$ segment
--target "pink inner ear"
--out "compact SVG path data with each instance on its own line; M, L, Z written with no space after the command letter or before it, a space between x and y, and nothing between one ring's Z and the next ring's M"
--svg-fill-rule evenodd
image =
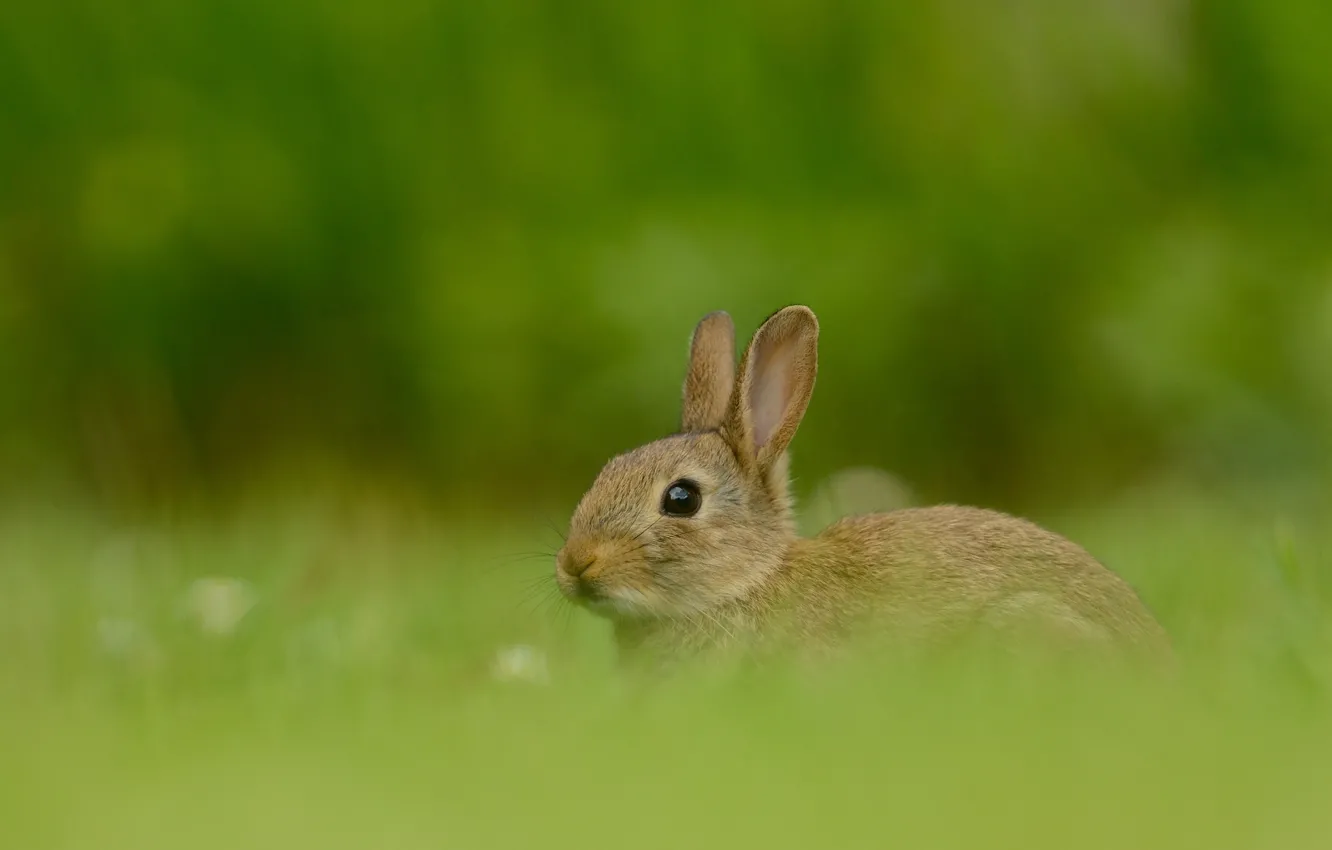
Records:
M796 350L793 340L788 339L760 350L750 387L749 398L756 451L762 448L772 437L780 425L792 395L792 371Z

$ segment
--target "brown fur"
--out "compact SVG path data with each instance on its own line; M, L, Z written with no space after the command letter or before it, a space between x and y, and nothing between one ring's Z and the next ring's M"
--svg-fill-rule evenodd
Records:
M716 429L720 426L725 415L734 384L735 366L735 344L734 325L729 315L723 311L717 311L704 317L697 326L691 342L689 367L683 392L682 415L682 432L696 432Z
M864 637L887 639L901 646L941 646L976 635L1037 637L1048 643L1145 650L1150 654L1169 654L1169 639L1129 585L1076 544L1025 520L983 509L947 505L844 518L810 539L797 536L789 493L786 452L812 395L817 366L818 323L810 309L796 305L777 312L757 331L741 359L737 378L721 359L733 355L733 327L724 313L709 314L696 327L684 395L686 433L664 438L610 460L574 511L567 543L557 557L556 579L563 592L614 622L618 642L627 655L680 659L707 650L830 652ZM697 515L673 518L661 510L662 493L680 478L696 481L703 498Z

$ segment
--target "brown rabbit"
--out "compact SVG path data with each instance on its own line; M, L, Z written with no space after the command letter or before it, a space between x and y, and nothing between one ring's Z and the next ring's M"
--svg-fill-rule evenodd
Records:
M684 389L682 431L609 460L573 514L568 539L557 556L556 578L563 595L613 622L618 645L625 656L677 661L707 650L824 652L847 646L858 637L885 637L898 646L929 647L974 637L1039 636L1046 646L1117 648L1169 655L1168 637L1129 585L1077 545L1030 522L990 510L950 505L842 518L811 539L796 534L785 453L810 402L816 375L819 322L807 306L790 306L772 315L757 331L735 370L734 326L724 311L706 315L695 328Z

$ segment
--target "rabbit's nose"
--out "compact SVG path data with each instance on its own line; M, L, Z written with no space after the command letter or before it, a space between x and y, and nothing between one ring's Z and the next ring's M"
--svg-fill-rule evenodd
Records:
M579 577L596 562L596 554L580 547L568 547L561 551L558 564L561 571L573 578Z

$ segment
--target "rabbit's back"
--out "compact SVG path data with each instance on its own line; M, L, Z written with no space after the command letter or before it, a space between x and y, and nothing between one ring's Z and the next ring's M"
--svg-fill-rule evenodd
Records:
M1032 624L1070 636L1158 650L1168 645L1167 636L1131 586L1076 544L1029 521L986 509L946 505L843 518L815 537L799 541L792 553L788 576L800 591L804 628L814 633L822 626L840 631L866 620L924 638L945 638L983 626L1013 631Z

